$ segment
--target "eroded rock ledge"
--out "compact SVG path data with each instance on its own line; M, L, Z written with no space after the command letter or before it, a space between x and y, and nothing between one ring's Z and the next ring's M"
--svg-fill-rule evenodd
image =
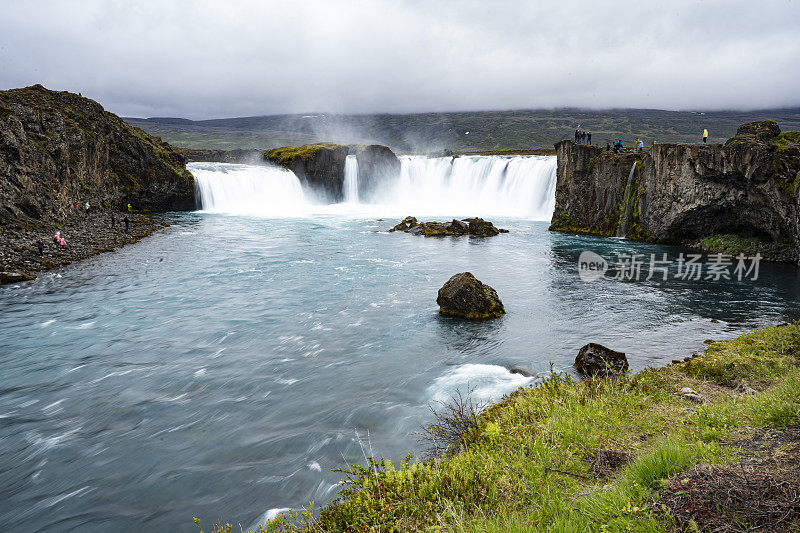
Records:
M314 192L329 202L341 202L344 198L344 178L346 157L353 154L358 162L359 199L369 201L373 194L383 183L396 179L400 174L400 162L396 155L388 147L380 145L353 145L349 146L332 143L319 143L293 147L284 147L265 151L262 160L287 168L297 175L304 187Z
M723 144L660 144L640 152L630 151L619 154L596 147L561 141L555 145L558 159L556 203L550 230L611 236L618 235L637 240L665 243L692 244L716 236L737 236L743 243L756 242L772 259L797 261L800 234L800 132L782 132L773 120L742 124L735 136Z

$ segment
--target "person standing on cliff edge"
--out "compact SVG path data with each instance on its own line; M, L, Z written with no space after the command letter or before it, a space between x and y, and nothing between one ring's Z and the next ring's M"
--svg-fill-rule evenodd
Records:
M703 132L703 143L707 143L708 134L708 130L706 129L704 129Z

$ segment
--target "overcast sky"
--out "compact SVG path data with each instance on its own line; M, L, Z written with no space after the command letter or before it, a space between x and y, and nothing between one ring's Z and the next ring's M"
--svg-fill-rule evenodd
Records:
M289 1L184 1L74 0L70 1L0 0L0 89L41 83L51 89L76 91L99 101L106 109L125 116L176 116L196 119L300 112L399 112L541 108L568 106L597 108L620 107L675 109L750 109L800 105L800 0L624 2L561 0L553 2L486 0L473 1L325 0Z

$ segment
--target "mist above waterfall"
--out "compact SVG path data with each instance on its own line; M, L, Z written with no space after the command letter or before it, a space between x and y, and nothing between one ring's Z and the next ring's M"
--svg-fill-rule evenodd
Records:
M345 201L340 203L326 203L302 185L299 179L290 171L278 167L213 163L191 163L188 168L194 174L199 205L204 212L265 217L302 217L320 214L367 217L436 216L440 217L497 216L518 217L549 221L553 212L556 175L556 158L551 156L467 156L455 158L428 158L420 156L402 156L399 177L383 184L372 196L370 202L359 201L357 161L355 157L347 157L344 181Z

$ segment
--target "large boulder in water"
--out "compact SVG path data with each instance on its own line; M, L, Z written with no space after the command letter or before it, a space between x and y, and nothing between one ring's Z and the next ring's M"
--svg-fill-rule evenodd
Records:
M358 165L358 184L359 200L368 201L372 199L375 193L387 184L394 183L400 177L401 165L400 160L389 147L381 145L352 145L350 149L350 154L355 155Z
M618 373L625 372L629 366L625 353L615 351L596 343L589 343L581 348L575 360L574 367L582 374L589 376L604 376L613 373Z
M439 312L443 315L471 319L480 319L495 318L503 315L505 310L502 302L493 288L480 282L469 271L453 275L438 292L437 303L440 307Z
M264 160L291 170L300 180L303 186L312 190L330 202L340 202L343 198L344 169L349 147L332 143L318 143L296 147L285 147L273 149L264 153Z

